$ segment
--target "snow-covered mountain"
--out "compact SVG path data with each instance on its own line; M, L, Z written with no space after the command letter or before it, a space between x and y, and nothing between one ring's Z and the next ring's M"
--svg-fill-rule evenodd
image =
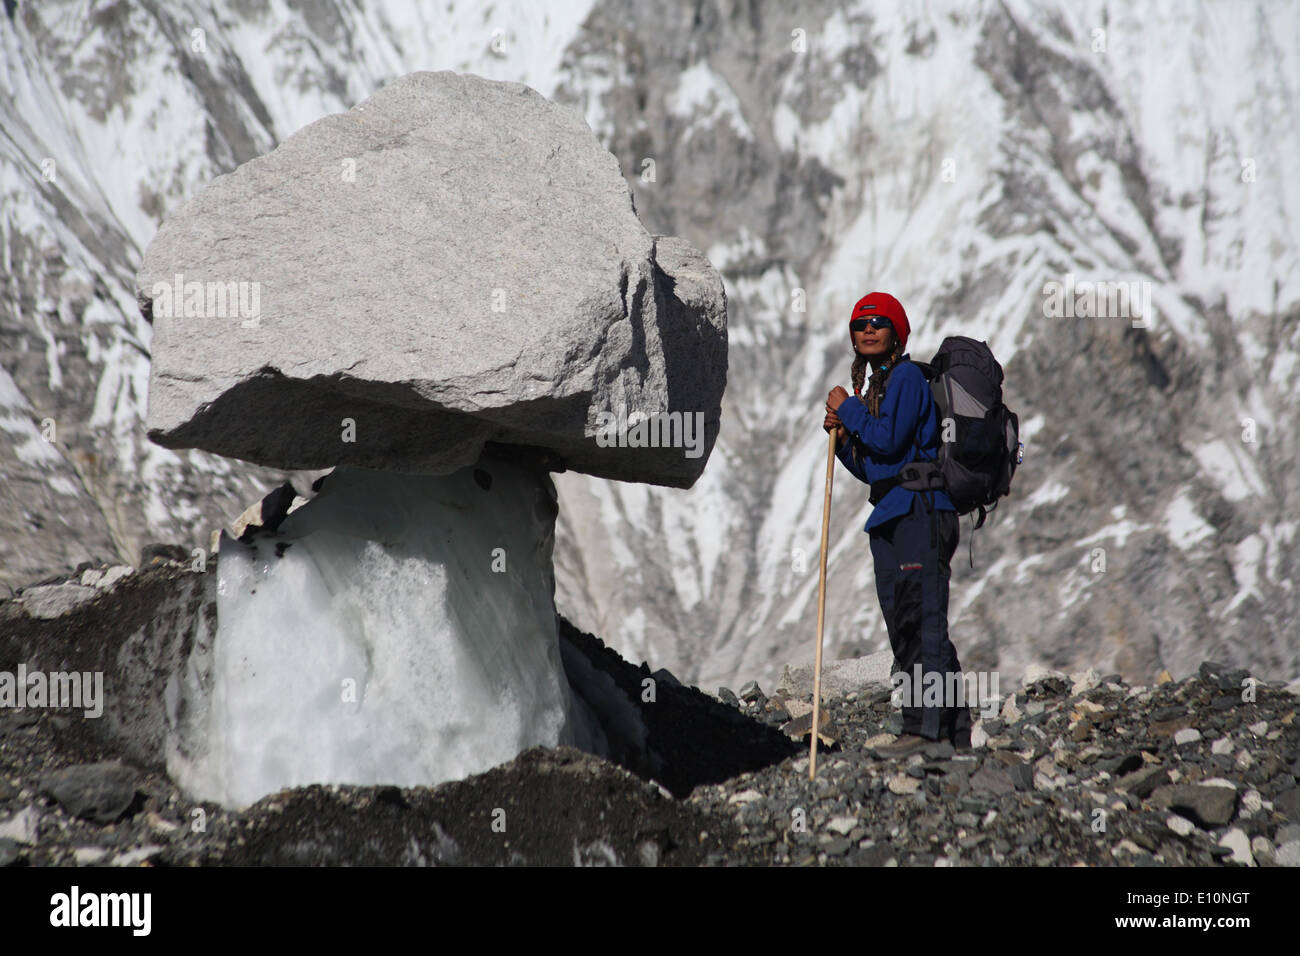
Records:
M728 283L730 365L721 436L703 477L689 492L561 475L556 564L559 609L624 653L707 687L752 676L767 680L813 651L825 445L820 423L826 391L848 380L847 310L874 288L897 294L912 318L911 354L926 359L949 333L987 339L1007 370L1007 403L1020 413L1026 454L1009 499L976 538L972 570L968 521L954 562L949 627L965 667L1017 674L1027 662L1118 671L1141 682L1163 667L1182 677L1204 658L1221 658L1271 678L1299 672L1300 385L1300 6L1288 3L739 3L424 3L303 0L89 2L16 0L0 19L0 254L0 581L16 586L90 558L134 561L142 544L159 539L197 547L278 475L200 453L178 454L150 445L142 430L151 330L135 309L133 275L158 224L208 179L266 151L310 120L348 108L394 77L416 69L452 69L523 82L577 109L620 161L650 231L683 236L707 252ZM886 647L865 535L866 489L840 469L833 512L826 649L832 658ZM1077 317L1088 282L1134 290L1151 305L1135 319L1125 297L1098 297L1107 317Z

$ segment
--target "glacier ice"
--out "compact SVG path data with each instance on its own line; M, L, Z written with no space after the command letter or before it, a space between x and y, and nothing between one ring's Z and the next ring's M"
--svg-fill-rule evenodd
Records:
M199 738L170 749L167 769L190 795L231 807L243 807L280 788L318 783L429 785L474 774L511 759L528 746L568 743L591 748L598 734L571 693L562 664L555 617L552 554L556 503L551 478L505 462L486 460L448 476L420 476L340 468L327 479L321 494L286 517L277 534L260 536L248 545L223 537L218 566L217 628L205 701L195 702Z

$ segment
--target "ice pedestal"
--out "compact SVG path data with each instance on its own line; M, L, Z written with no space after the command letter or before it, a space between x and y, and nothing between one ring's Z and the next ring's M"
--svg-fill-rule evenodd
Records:
M428 785L464 777L509 760L529 745L585 744L589 729L576 716L561 661L553 600L554 489L549 477L504 462L486 461L451 475L435 477L340 469L329 477L321 494L286 518L276 535L262 535L250 546L224 538L218 563L217 635L210 653L210 680L191 679L187 685L190 736L169 754L168 772L194 797L238 808L285 787L318 783Z

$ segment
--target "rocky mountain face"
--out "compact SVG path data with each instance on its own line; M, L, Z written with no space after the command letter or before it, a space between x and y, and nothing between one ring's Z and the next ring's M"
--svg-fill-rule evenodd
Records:
M1266 8L1230 22L1214 8L1174 20L1146 5L962 5L917 12L912 5L804 5L789 13L761 5L703 5L673 18L626 4L597 8L567 53L564 85L635 178L651 160L655 180L634 182L639 209L652 230L679 233L703 248L726 277L731 315L730 372L718 452L698 487L685 496L560 481L585 507L563 506L579 591L569 601L578 622L697 676L771 672L774 662L812 656L825 437L817 428L826 390L849 379L845 318L855 298L875 287L898 295L912 318L911 354L927 360L945 334L986 338L1007 370L1006 402L1020 413L1027 455L1005 506L975 540L974 570L967 561L968 522L955 560L949 625L964 666L1017 673L1031 660L1075 667L1094 663L1138 678L1166 667L1182 675L1208 654L1280 674L1296 671L1296 489L1298 294L1295 165L1297 56L1271 39L1294 31L1294 14ZM841 470L835 480L827 645L840 655L887 647L864 536L866 490ZM1054 312L1045 285L1079 280L1147 283L1154 314L1141 329L1126 315L1080 318ZM1212 67L1225 52L1253 68L1230 79ZM610 535L611 516L629 527Z
M848 381L847 312L871 288L897 294L912 319L911 355L925 359L949 333L987 339L1007 371L1006 402L1020 414L1026 454L1010 497L975 541L973 570L966 561L968 522L953 567L950 630L965 667L1015 676L1033 661L1069 670L1090 666L1143 683L1162 667L1183 678L1208 657L1278 679L1300 671L1296 594L1300 336L1300 111L1299 10L1284 4L1171 10L1149 3L913 5L586 2L545 10L531 4L270 3L248 0L216 12L195 0L101 4L16 2L1 20L0 277L0 583L18 586L89 560L135 563L142 544L162 540L197 548L283 473L150 444L143 428L153 330L138 308L132 279L157 228L210 180L412 70L450 69L523 82L579 111L620 163L649 232L684 237L722 271L728 300L729 372L717 443L704 475L687 491L558 474L557 603L564 614L623 653L701 684L776 676L783 662L811 655L825 439L819 427L826 390ZM833 513L826 645L831 659L886 647L864 534L867 490L839 471Z

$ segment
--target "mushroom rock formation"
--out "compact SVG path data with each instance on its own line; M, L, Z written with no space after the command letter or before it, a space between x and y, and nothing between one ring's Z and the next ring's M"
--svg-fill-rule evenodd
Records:
M348 112L313 122L270 153L219 177L161 226L136 277L141 309L155 326L147 427L152 440L286 469L335 468L318 496L242 542L225 536L220 552L216 635L171 683L169 771L192 795L240 807L282 787L312 783L431 784L484 770L535 744L573 743L600 752L602 729L561 668L553 601L554 488L547 471L569 469L620 480L688 487L700 476L716 438L726 371L726 301L721 279L705 257L681 239L651 236L640 223L619 167L578 114L521 85L443 72L403 76Z

